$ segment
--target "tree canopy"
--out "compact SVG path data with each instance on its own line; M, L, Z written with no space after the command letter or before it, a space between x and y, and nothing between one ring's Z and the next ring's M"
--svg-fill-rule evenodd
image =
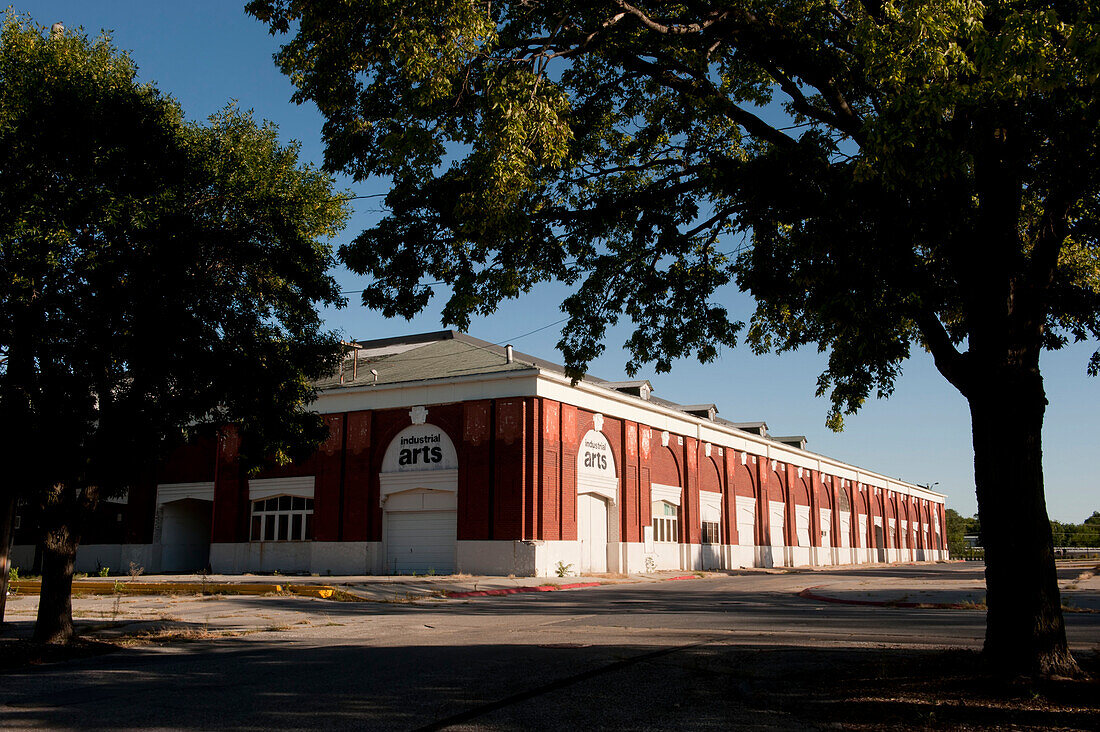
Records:
M351 268L372 276L363 301L389 315L411 315L424 307L431 291L423 276L453 285L443 319L460 327L538 282L557 278L577 285L561 347L576 374L599 352L606 328L624 314L635 321L631 368L650 361L664 371L674 358L694 353L705 360L743 335L759 350L816 344L830 354L820 389L834 398L833 427L872 394L887 395L913 345L929 349L957 387L973 378L958 347L986 327L966 283L981 279L1011 293L1050 349L1098 333L1099 277L1096 245L1096 10L1088 3L850 2L818 0L754 3L500 2L327 3L253 0L248 9L278 32L296 29L276 60L297 85L296 100L313 100L325 116L326 165L359 177L386 175L394 181L387 203L393 212L342 251ZM730 314L714 293L732 281L756 295L760 306L746 329L743 314ZM998 181L1004 189L982 196L978 189ZM1008 231L1010 243L994 244L992 235Z
M316 0L251 0L246 8L278 34L290 34L275 61L296 85L295 101L314 101L325 118L326 168L361 178L377 175L392 179L387 216L340 251L350 268L371 277L362 301L389 316L419 313L433 294L426 277L452 286L442 319L460 327L541 281L560 280L574 287L562 306L570 316L559 345L574 377L601 351L608 326L627 316L633 323L628 371L652 361L659 372L689 353L705 361L742 338L758 351L815 346L828 354L817 388L833 400L828 422L835 429L870 396L888 396L913 348L930 351L940 373L971 403L979 509L986 539L989 618L986 648L1006 668L1075 672L1065 644L1042 483L1041 430L1046 401L1039 364L1041 351L1100 336L1099 167L1100 7L1080 0L736 0L732 3L595 1L364 0L334 4ZM733 283L757 298L754 314L731 313L720 296ZM1100 352L1088 366L1100 371Z
M307 408L314 395L310 381L330 372L340 350L338 338L323 330L316 304L341 304L337 285L327 272L333 259L327 239L343 227L347 208L328 175L299 163L297 145L280 144L273 124L258 125L248 113L229 107L202 124L186 121L177 102L150 85L138 82L135 64L104 36L90 40L82 31L44 30L25 17L8 12L0 32L0 359L0 450L10 475L2 491L16 491L46 508L47 543L63 544L71 565L81 511L105 496L122 491L170 445L206 425L239 425L246 459L285 459L312 449L324 435L323 422Z

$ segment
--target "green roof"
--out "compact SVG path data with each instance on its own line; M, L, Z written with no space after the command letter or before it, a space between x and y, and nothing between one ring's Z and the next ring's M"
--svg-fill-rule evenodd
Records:
M374 384L391 384L532 369L532 364L514 360L510 364L502 353L496 353L497 349L455 339L427 342L399 353L360 357L354 367L350 359L346 360L342 368L343 382L340 371L314 383L319 391L364 386ZM371 369L378 371L377 383L371 373Z

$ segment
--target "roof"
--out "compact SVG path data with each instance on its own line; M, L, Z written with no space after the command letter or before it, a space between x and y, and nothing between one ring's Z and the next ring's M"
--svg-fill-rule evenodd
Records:
M565 368L559 364L513 350L509 361L507 347L492 343L452 330L444 330L405 336L368 340L357 340L348 344L349 354L337 372L313 384L318 390L331 392L349 388L361 388L372 384L389 385L475 375L538 370L565 375ZM766 422L734 422L714 415L711 419L697 415L699 411L716 409L714 404L684 405L651 395L648 399L628 394L628 398L637 399L699 419L768 439ZM587 374L582 381L607 389L619 390L627 386L649 385L648 381L607 381ZM798 448L810 455L818 455L805 449L805 437L801 436L770 437L770 441ZM943 495L924 488L934 495Z
M529 369L533 367L561 375L565 375L565 366L513 350L512 361L508 362L506 346L485 341L454 330L444 330L404 336L354 341L348 347L353 349L335 374L314 384L321 392L374 384L391 384ZM697 416L699 411L718 410L714 404L684 405L651 395L644 401ZM582 381L613 389L645 385L651 390L652 386L647 380L609 381L586 374ZM714 416L713 422L759 434L758 428L765 423L735 423ZM371 372L377 370L377 380Z
M508 364L504 349L473 338L437 337L442 334L421 334L414 337L354 342L350 357L345 359L339 370L329 377L315 382L313 386L322 391L376 384L392 384L462 376L532 369L533 364L518 357ZM377 380L371 372L372 369L377 372ZM429 340L426 336L438 336ZM453 334L453 330L442 333Z

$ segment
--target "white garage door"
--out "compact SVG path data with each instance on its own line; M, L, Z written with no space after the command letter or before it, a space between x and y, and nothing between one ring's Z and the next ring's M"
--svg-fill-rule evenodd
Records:
M438 574L452 574L455 570L456 531L456 511L428 511L386 512L386 570L393 574L431 573Z

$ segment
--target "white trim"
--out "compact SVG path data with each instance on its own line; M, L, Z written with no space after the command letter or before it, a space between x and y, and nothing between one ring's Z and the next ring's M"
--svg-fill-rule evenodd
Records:
M411 472L379 473L380 491L380 505L384 506L387 498L392 494L420 488L431 490L457 492L458 474L458 469Z
M533 366L529 369L379 385L369 384L329 389L320 393L314 408L318 413L334 413L367 409L406 408L411 404L431 405L489 398L537 396L551 399L613 417L633 421L658 431L677 433L678 443L685 434L724 448L739 450L779 462L786 463L927 500L940 505L945 502L945 495L908 483L846 464L838 460L788 446L779 446L767 438L700 418L593 383L583 381L573 385L567 376Z
M249 480L249 500L254 501L280 495L287 495L308 498L313 498L315 490L315 475L306 476L268 479Z
M577 478L577 495L588 494L594 494L606 497L611 504L617 503L618 477L603 476L587 473L578 473Z
M706 521L717 522L721 522L722 506L722 494L718 492L700 490L700 514L701 522Z
M829 457L788 446L779 447L769 439L700 418L592 383L580 382L574 385L564 376L552 372L540 370L537 382L537 395L619 418L637 422L655 429L676 433L680 440L684 434L697 436L701 440L727 448L751 452L774 461L790 464L896 491L903 494L933 497L936 503L942 503L945 496L899 480L851 466Z
M213 481L181 483L158 484L156 491L156 504L157 508L166 503L189 498L208 501L214 501L214 489L215 485Z
M656 483L651 483L651 502L664 501L676 506L681 506L682 487L672 486Z

